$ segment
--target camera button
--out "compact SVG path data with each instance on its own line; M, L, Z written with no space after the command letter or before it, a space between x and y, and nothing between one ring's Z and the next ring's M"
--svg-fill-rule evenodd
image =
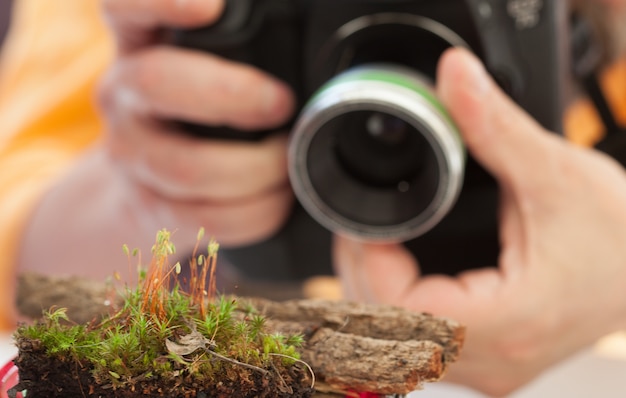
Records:
M540 21L541 11L544 5L544 0L509 0L507 3L507 11L510 17L515 21L515 25L518 30L522 30L534 28Z

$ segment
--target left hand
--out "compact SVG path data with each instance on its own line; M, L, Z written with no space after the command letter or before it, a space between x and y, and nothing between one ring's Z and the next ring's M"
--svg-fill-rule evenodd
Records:
M626 326L626 172L610 158L591 150L576 147L557 136L545 131L516 105L494 84L476 58L465 50L453 49L444 54L439 66L438 95L460 127L465 142L473 156L497 178L501 189L500 238L502 246L498 267L467 271L457 277L437 276L420 276L417 260L401 245L359 242L346 237L336 237L334 252L336 266L347 296L352 299L390 304L450 317L467 325L466 345L459 362L451 366L447 380L463 384L491 395L505 395L531 380L551 365L593 342L602 335Z

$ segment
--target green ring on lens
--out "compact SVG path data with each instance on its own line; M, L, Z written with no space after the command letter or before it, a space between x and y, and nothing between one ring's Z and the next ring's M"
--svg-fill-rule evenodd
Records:
M349 82L372 81L387 83L413 91L426 100L437 109L450 125L455 133L454 137L463 148L465 148L458 127L444 106L434 93L432 86L428 83L429 79L410 68L397 65L385 64L383 68L375 68L376 64L368 64L368 67L356 67L346 72L340 74L330 80L317 90L311 98L309 102L313 102L327 90L337 85ZM407 76L410 75L419 75L420 79L413 79Z

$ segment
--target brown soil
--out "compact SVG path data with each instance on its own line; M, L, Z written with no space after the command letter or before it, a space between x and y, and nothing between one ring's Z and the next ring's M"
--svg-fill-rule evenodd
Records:
M314 391L311 387L311 376L308 370L303 366L282 367L279 362L264 375L257 371L235 366L225 366L225 371L217 375L215 379L198 380L183 374L174 382L167 380L137 378L123 388L98 383L92 376L90 367L79 363L72 358L62 358L47 355L36 342L22 339L17 341L19 354L14 362L19 369L20 381L12 392L27 390L29 398L71 398L96 397L135 398L139 396L150 397L189 398L218 398L311 397Z

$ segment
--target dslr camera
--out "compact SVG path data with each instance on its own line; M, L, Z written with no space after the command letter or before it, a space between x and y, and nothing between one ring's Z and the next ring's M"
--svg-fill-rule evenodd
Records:
M173 40L179 46L205 51L261 68L291 85L297 96L299 112L289 124L276 130L290 131L288 167L292 186L305 214L327 230L373 240L403 242L417 257L423 272L454 274L465 269L497 264L499 248L497 219L498 191L497 182L470 157L453 122L433 92L438 57L449 47L465 47L477 55L502 88L534 118L551 131L560 132L569 55L567 2L559 0L227 0L225 10L218 23L202 28L175 32ZM194 135L222 139L250 139L251 135L222 126L204 126L184 122L185 128ZM251 136L261 139L273 131L259 131Z

